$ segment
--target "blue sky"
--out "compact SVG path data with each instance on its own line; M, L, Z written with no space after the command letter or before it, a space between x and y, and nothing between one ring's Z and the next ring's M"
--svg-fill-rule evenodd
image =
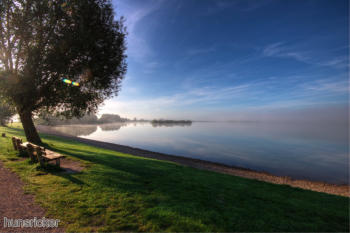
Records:
M125 16L128 30L128 71L119 96L105 102L100 113L116 113L128 117L188 119L199 120L220 120L253 119L270 113L284 115L311 109L346 109L348 105L348 89L349 51L348 24L349 17L347 0L265 0L112 0L118 16Z

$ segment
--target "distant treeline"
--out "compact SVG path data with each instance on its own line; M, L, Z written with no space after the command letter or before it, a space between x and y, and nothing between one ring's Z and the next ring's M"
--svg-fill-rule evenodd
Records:
M43 116L39 117L35 120L37 124L48 125L64 125L83 124L100 124L111 123L124 122L133 121L126 118L123 118L116 114L103 114L99 119L96 115L92 114L90 115L86 115L81 118L64 119L59 117L53 116Z
M152 120L152 123L162 123L166 124L169 123L167 124L182 123L180 124L184 123L186 124L187 123L192 123L192 121L188 120Z
M175 126L190 126L192 125L192 121L188 120L152 120L151 123L153 127L164 126L170 127Z
M35 119L36 124L56 126L54 125L63 125L86 124L102 124L115 123L138 122L150 122L149 120L139 119L135 118L131 119L121 117L117 114L104 114L99 118L94 114L86 115L81 118L66 119L59 117L45 114L40 116ZM164 119L156 120L156 119L151 121L152 126L158 126L165 125L163 126L178 125L191 125L193 121L187 120L162 120Z

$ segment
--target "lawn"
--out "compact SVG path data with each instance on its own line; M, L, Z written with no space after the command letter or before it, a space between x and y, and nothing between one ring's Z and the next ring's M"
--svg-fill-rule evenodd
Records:
M14 135L25 139L23 131L18 124L13 127L0 127L0 133L6 132L7 138L0 138L0 159L5 162L5 166L19 174L26 184L26 191L35 195L35 200L47 210L50 217L60 219L67 231L158 231L196 232L211 231L231 232L236 231L244 232L259 231L267 232L298 231L326 232L331 231L349 232L349 198L310 191L222 174L185 167L169 162L143 158L98 148L52 136L41 134L44 143L52 149L73 159L81 161L86 167L84 171L76 174L63 174L54 170L44 170L26 160L19 159L18 154L12 147L11 139Z

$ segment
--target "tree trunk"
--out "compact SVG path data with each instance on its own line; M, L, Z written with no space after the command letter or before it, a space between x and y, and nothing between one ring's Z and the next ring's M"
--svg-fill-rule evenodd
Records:
M42 143L38 133L34 125L32 118L32 113L28 111L24 111L26 112L20 112L19 115L24 129L27 140L35 144L40 144Z

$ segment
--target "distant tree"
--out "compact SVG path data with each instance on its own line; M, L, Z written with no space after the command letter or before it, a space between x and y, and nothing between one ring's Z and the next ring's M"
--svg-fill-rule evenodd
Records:
M28 141L35 143L42 143L33 122L33 115L42 110L52 113L58 113L65 117L80 117L87 113L95 113L98 107L105 99L117 94L126 71L125 38L126 30L123 24L123 19L115 20L111 2L106 0L0 0L0 70L0 95L5 97L9 103L14 105L19 115ZM80 83L79 87L67 84L61 81L65 78Z
M173 126L190 126L192 125L192 121L190 120L161 120L163 119L157 120L155 119L151 121L151 123L153 127L164 126L172 127Z
M74 118L70 120L67 121L71 124L94 124L98 123L98 117L94 114L87 114L85 115L81 118Z
M14 108L2 100L0 98L0 124L4 126L11 118L15 113L15 112Z
M99 120L97 121L100 123L109 123L120 122L124 122L127 120L125 119L120 117L119 115L115 114L103 114Z
M70 119L66 119L65 117L52 115L53 114L47 114L46 110L45 112L40 113L38 117L39 118L34 119L36 124L45 125L60 125L79 124L97 124L98 122L98 117L94 114L87 114L82 117L76 118L78 117L74 117Z

